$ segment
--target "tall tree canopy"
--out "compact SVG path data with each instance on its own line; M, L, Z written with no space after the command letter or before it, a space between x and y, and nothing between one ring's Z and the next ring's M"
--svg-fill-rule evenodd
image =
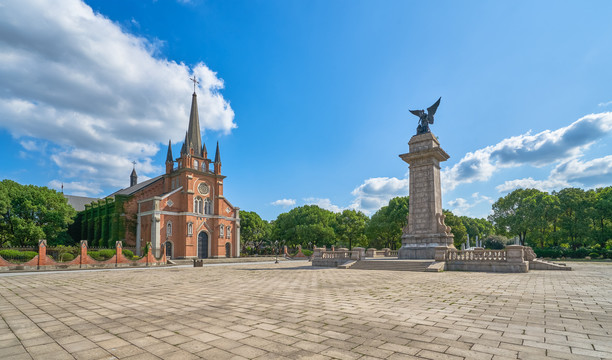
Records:
M347 247L351 250L353 246L366 246L367 239L365 235L365 228L369 219L366 215L359 211L348 209L336 214L335 231L337 238L337 244L340 246Z
M325 246L336 245L337 241L336 234L334 229L336 220L336 216L333 212L320 208L315 205L307 205L295 208L286 213L280 214L274 224L272 236L274 240L284 241L289 245L300 245L304 246L308 245Z
M260 217L257 213L249 211L240 211L240 221L241 241L243 249L247 246L251 246L254 248L259 248L266 242L270 240L271 232L271 225Z
M0 246L31 246L36 245L38 240L43 239L53 242L60 236L64 236L67 229L77 212L68 203L62 194L46 187L40 187L32 185L22 185L10 180L2 180L0 184Z
M385 206L380 209L372 216L365 229L367 238L369 242L368 246L376 248L387 248L396 249L401 246L401 241L402 229L407 223L407 218L409 211L409 196L404 197L396 197L390 200L389 205Z

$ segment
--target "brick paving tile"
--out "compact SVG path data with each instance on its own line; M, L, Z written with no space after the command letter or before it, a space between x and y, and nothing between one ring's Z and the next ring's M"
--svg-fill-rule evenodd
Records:
M161 359L183 358L226 359L408 359L412 358L449 359L585 359L612 358L612 263L572 263L572 272L532 271L526 274L503 274L458 272L426 273L347 270L314 268L301 263L283 262L279 264L235 265L204 268L131 269L126 271L94 271L39 274L0 274L0 359L72 359L76 358Z

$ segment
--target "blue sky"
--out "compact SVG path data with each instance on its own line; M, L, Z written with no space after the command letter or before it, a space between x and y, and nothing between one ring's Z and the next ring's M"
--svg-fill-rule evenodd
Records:
M611 1L427 1L101 1L68 0L57 3L29 0L9 0L0 5L0 165L0 177L59 189L63 182L66 193L102 197L128 185L133 160L141 180L162 173L169 138L177 155L186 130L192 89L188 77L194 74L201 80L198 95L203 138L212 158L216 141L220 141L226 196L235 206L254 211L269 220L297 205L314 204L336 211L352 207L371 214L395 195L408 195L407 165L399 159L416 128L418 119L407 110L428 108L439 96L443 96L432 130L451 159L442 165L444 207L462 215L484 217L489 213L491 202L517 187L535 187L548 191L570 186L587 188L612 185L612 45Z

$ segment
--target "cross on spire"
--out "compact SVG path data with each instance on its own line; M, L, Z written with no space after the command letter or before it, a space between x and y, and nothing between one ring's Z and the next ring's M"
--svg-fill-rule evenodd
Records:
M134 170L135 168L136 161L132 161L133 167Z
M189 78L194 84L194 94L196 90L196 84L199 84L199 80L198 82L197 79L194 74L193 78Z

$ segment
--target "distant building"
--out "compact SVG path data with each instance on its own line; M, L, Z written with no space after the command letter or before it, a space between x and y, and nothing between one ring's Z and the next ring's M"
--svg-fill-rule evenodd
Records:
M235 207L224 197L223 184L225 176L221 175L221 159L218 141L214 161L209 159L206 147L201 140L197 101L197 96L194 91L188 128L179 158L174 159L172 155L171 143L169 143L166 161L166 173L138 184L135 168L130 175L130 187L117 191L101 200L66 195L70 204L84 208L78 215L72 234L80 234L80 239L87 239L91 246L114 246L114 241L123 240L126 247L143 248L146 242L150 242L155 254L159 256L162 245L166 246L167 255L176 258L199 258L238 257L240 248L240 231L239 208ZM95 200L86 204L86 199Z

